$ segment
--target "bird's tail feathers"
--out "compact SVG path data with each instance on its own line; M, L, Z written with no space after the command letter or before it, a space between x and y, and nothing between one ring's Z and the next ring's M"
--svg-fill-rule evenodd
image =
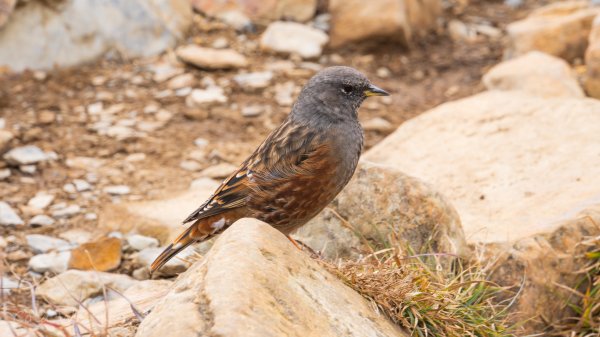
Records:
M155 260L150 267L150 272L153 273L159 269L178 253L193 243L205 241L222 232L232 223L241 218L245 215L245 210L240 208L240 209L230 211L226 214L217 214L209 217L198 219L177 237Z
M195 223L188 228L183 232L175 239L173 243L169 244L165 249L153 262L150 267L150 273L153 273L159 269L165 264L172 258L190 245L196 242L206 240L206 235L204 238L196 236L197 231L199 223Z

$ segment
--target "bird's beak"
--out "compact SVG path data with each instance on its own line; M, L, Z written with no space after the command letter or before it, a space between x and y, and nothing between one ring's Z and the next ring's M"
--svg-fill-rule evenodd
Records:
M364 91L365 96L369 97L372 96L389 96L390 94L384 90L372 84L370 84L368 88Z

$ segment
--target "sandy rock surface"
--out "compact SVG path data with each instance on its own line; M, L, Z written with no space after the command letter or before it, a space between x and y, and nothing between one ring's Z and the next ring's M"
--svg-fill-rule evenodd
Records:
M376 313L366 300L297 249L279 232L267 224L251 219L242 219L237 222L219 238L207 256L178 278L172 289L154 308L139 327L136 336L143 337L174 335L184 336L195 335L246 336L340 336L409 336L382 316Z

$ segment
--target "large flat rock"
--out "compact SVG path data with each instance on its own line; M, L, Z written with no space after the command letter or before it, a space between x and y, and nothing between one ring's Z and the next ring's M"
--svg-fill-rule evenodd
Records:
M543 98L524 91L491 91L439 106L407 122L366 154L365 159L393 166L430 183L444 194L456 207L462 221L467 240L476 246L478 253L472 256L490 266L492 280L503 286L512 287L519 295L510 309L515 323L524 329L523 334L540 332L551 322L558 322L576 314L565 305L572 293L559 285L576 288L585 264L583 241L600 233L600 102L590 99L566 98Z
M137 337L188 336L254 337L297 336L335 337L340 336L380 337L409 335L382 315L375 312L369 302L324 269L319 264L297 249L278 231L267 224L251 219L242 219L237 222L217 239L209 254L177 279L172 289L154 308L141 324L137 332Z
M502 242L513 241L536 234L547 233L557 228L563 220L570 218L588 206L600 202L600 102L590 99L544 99L517 92L496 92L492 91L442 105L406 122L396 131L365 154L364 159L392 166L432 184L454 204L461 218L467 239L472 242Z

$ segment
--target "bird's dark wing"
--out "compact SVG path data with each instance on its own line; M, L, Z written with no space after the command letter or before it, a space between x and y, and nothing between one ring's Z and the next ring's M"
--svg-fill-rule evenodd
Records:
M300 126L289 127L286 133L282 133L278 139L269 143L261 150L249 175L248 186L252 191L248 196L246 203L249 215L266 222L286 233L307 221L314 216L334 198L342 187L338 176L339 156L335 154L331 143L327 141L327 136Z
M241 167L227 178L223 182L210 198L184 220L183 223L186 223L225 212L229 210L243 206L246 198L250 190L247 186L247 170L246 161Z
M307 128L298 126L286 120L282 125L271 133L249 158L245 160L237 170L227 178L223 182L208 200L186 218L183 223L194 221L225 212L245 205L249 195L258 189L254 176L255 174L271 181L287 176L294 171L294 167L299 168L299 162L308 158L309 154L314 149L310 146L314 139L314 134L307 131Z

